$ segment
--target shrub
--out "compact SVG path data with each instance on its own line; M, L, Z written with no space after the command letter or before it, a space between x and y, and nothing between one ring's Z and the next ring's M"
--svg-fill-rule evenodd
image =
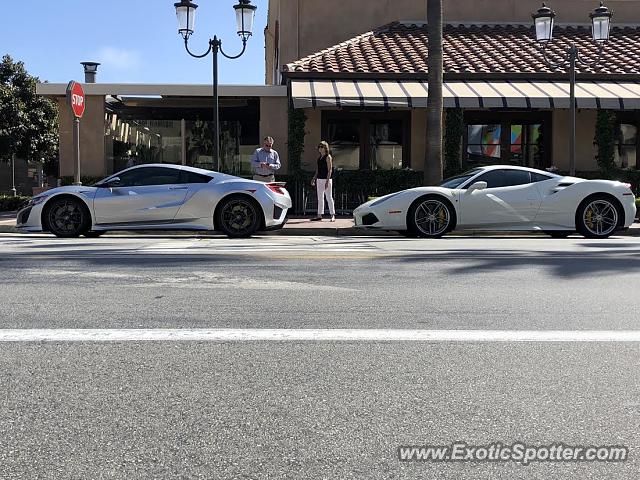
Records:
M82 176L81 181L84 186L90 186L106 177L107 176L98 177L86 176ZM72 185L74 181L74 177L70 176L62 176L61 179L61 185L64 186Z
M29 201L30 197L22 196L16 196L0 195L0 211L12 211L20 209L25 203Z

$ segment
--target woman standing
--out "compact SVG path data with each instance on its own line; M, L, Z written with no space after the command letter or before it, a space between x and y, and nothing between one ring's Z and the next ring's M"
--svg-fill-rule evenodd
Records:
M311 184L316 186L317 191L318 205L317 216L310 221L321 221L324 213L324 199L326 198L331 216L331 222L335 222L335 208L332 193L332 181L331 176L333 169L332 158L329 146L326 141L322 141L318 146L320 156L317 161L317 167Z

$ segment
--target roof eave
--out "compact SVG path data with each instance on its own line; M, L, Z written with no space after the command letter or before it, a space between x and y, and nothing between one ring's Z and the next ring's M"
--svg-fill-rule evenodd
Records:
M346 80L427 80L427 73L362 73L340 72L282 72L283 80L291 79ZM518 72L493 72L476 73L470 72L458 73L450 72L443 75L444 80L550 80L567 81L568 73L560 72L556 73L542 72L538 73ZM580 80L635 81L640 81L640 73L624 74L592 73L577 73L576 78Z

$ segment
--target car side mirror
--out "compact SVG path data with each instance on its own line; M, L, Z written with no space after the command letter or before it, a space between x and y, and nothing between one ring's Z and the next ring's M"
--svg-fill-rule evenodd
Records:
M107 188L117 187L121 185L121 179L118 177L114 177L110 179L109 180L109 181L102 184L100 185Z
M476 190L483 190L487 188L487 182L483 181L478 181L470 185L467 189L467 193L470 193Z

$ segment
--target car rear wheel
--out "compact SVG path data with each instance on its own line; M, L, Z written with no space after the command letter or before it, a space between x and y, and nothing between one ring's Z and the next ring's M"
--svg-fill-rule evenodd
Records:
M260 227L260 210L254 201L243 196L234 196L223 200L216 213L215 223L218 228L230 238L237 238L248 237L255 233Z
M426 238L436 238L440 237L452 229L453 225L453 218L454 214L448 202L435 197L425 197L415 202L409 209L407 221L408 229L408 233L414 236Z
M65 238L73 238L86 234L89 230L91 223L90 214L84 203L80 200L69 197L53 198L47 206L45 214L48 230L58 237Z
M589 198L582 202L577 211L576 218L576 228L585 238L607 238L613 234L618 228L620 213L617 206L609 196L605 195L598 195Z

